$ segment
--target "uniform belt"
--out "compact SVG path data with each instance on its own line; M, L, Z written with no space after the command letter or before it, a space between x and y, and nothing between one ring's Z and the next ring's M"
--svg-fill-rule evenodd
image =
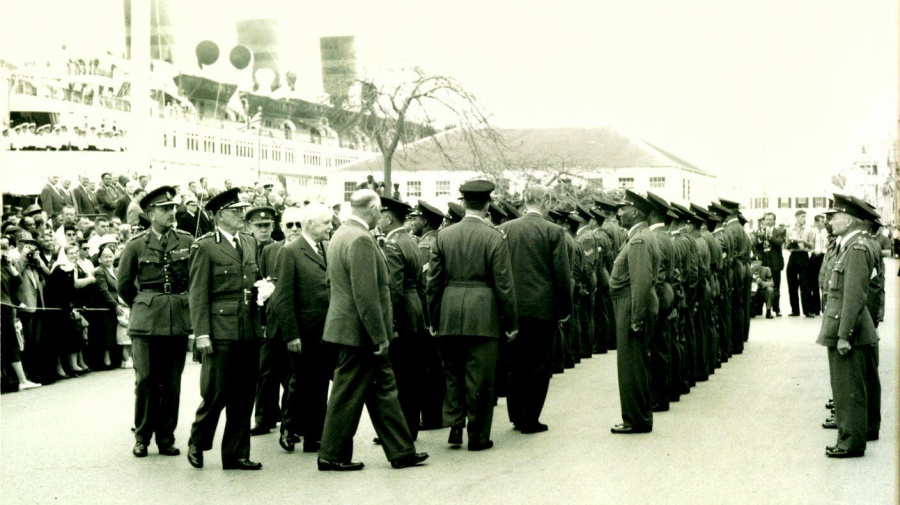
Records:
M140 291L155 292L159 293L172 294L182 294L188 291L185 289L179 289L171 283L160 283L158 284L141 284Z

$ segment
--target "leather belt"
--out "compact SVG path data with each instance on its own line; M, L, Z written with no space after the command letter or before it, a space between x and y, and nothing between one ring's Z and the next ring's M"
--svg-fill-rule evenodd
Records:
M142 284L139 291L154 292L168 294L183 294L187 292L187 290L178 290L174 289L172 283L162 283L158 284Z

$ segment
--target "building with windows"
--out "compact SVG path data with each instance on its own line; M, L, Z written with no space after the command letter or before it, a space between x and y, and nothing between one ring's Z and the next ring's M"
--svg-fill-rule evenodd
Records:
M510 194L518 193L530 183L552 184L561 178L569 179L578 189L593 184L605 189L626 188L641 192L651 191L668 200L706 202L716 197L716 176L654 145L610 127L603 128L501 129L502 146L477 139L475 150L459 131L450 130L437 134L442 147L437 147L434 138L424 138L398 149L392 164L392 181L399 184L401 197L412 202L420 198L441 205L459 197L458 186L465 181L477 177L486 177L506 185ZM370 175L381 181L383 172L383 158L379 155L337 168L328 173L327 201L347 201L351 193Z

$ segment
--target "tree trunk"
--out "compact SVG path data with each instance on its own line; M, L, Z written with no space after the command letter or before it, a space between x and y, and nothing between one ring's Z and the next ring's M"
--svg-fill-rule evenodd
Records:
M393 187L391 175L392 175L392 154L383 154L384 166L383 181L384 187L383 196L393 197Z

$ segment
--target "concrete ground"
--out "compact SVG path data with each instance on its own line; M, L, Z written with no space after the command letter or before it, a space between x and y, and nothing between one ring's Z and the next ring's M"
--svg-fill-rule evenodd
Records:
M790 318L754 319L746 352L732 360L665 413L655 415L653 434L627 436L609 434L609 428L620 421L614 353L595 357L554 378L542 419L550 428L549 432L525 436L510 429L502 398L494 419L492 450L476 453L451 449L446 443L448 429L422 432L416 447L432 455L425 466L393 471L380 448L371 444L374 432L365 413L357 436L354 459L367 463L364 471L349 473L317 472L314 454L284 453L273 434L253 438L252 458L265 464L261 472L222 471L218 452L222 423L215 450L206 453L206 469L193 470L183 455L176 458L159 457L151 445L149 458L137 459L131 455L132 371L96 372L47 387L2 396L0 406L0 498L3 504L100 504L361 503L374 504L465 503L780 504L886 504L898 502L898 293L897 260L888 260L887 320L880 328L884 418L879 442L870 443L864 458L837 461L824 457L825 446L834 443L836 432L819 427L827 415L824 403L830 396L825 349L814 343L822 319ZM188 362L185 372L177 445L185 452L190 424L199 401L197 364Z

